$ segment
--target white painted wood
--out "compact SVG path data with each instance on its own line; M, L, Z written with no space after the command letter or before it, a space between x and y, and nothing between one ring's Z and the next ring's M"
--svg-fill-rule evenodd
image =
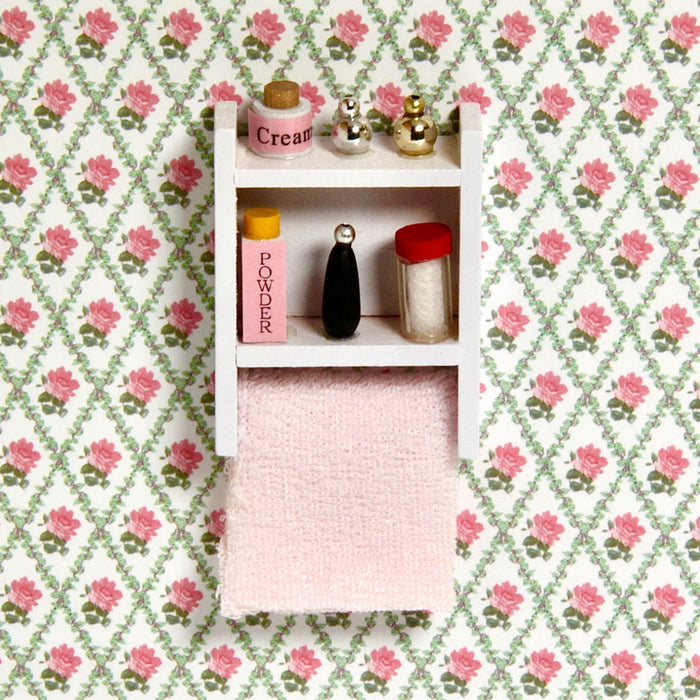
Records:
M264 159L247 150L245 139L236 140L236 103L218 103L215 108L216 333L216 450L222 456L235 456L237 448L237 367L384 366L458 366L458 455L464 459L476 458L478 443L480 274L481 149L482 145L479 105L461 105L461 136L439 138L434 156L418 159L400 157L390 136L375 136L370 152L359 156L344 156L336 151L327 137L315 137L312 154L291 160ZM420 221L443 221L457 233L453 258L454 289L459 313L458 338L433 345L413 344L399 336L397 290L393 236L398 227ZM282 234L287 241L289 338L285 344L245 344L237 342L237 286L236 263L237 231L241 223L238 213L251 206L275 206L282 211ZM351 223L356 229L354 248L360 274L363 316L355 337L342 341L326 339L318 316L326 261L333 243L333 229L339 223Z

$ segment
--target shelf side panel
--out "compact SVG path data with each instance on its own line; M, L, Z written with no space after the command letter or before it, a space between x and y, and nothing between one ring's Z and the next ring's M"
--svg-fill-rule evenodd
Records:
M235 182L236 102L220 102L215 105L215 130L214 135L215 181L215 351L216 388L215 399L215 430L216 452L219 456L234 457L237 452L237 364L236 360L237 314L236 283L236 197Z
M460 356L458 376L458 454L461 459L477 459L479 445L479 402L480 392L479 369L480 365L481 221L482 174L482 133L480 109L477 103L462 103L460 107L460 153L463 177L460 198L460 305L459 322Z

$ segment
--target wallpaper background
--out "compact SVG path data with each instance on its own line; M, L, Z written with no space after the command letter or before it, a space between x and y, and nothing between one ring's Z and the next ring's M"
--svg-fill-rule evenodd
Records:
M695 697L700 693L698 435L700 404L698 364L698 71L700 10L688 0L523 2L240 0L103 0L3 2L0 29L0 219L2 223L0 403L0 694L15 697L296 697L516 697ZM452 129L459 101L479 101L485 122L481 444L480 458L460 466L460 512L456 514L455 575L459 603L449 616L420 611L287 617L260 614L235 623L218 615L216 548L222 525L223 465L213 448L213 167L211 105L220 98L247 102L271 77L295 78L315 105L315 130L327 130L338 96L354 90L377 129L388 128L404 94L423 93L444 133Z

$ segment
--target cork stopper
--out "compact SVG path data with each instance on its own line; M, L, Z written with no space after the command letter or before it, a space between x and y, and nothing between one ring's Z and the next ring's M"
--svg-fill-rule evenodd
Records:
M299 103L299 85L295 82L287 80L273 81L264 86L263 104L268 107L276 109L286 109L296 107Z

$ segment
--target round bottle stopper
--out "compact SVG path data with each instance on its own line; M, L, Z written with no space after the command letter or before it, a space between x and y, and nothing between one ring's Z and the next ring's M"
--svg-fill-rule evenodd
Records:
M419 116L423 115L425 107L424 100L418 95L414 94L407 97L404 101L403 106L405 114L409 116Z
M340 224L335 228L334 233L334 237L336 242L342 244L350 244L354 241L355 235L355 230L351 225L347 224Z
M286 80L268 82L264 88L263 104L268 107L276 109L286 109L296 107L299 103L299 85L295 82Z
M340 100L338 107L338 113L341 118L353 118L359 116L359 105L353 96L346 96Z

